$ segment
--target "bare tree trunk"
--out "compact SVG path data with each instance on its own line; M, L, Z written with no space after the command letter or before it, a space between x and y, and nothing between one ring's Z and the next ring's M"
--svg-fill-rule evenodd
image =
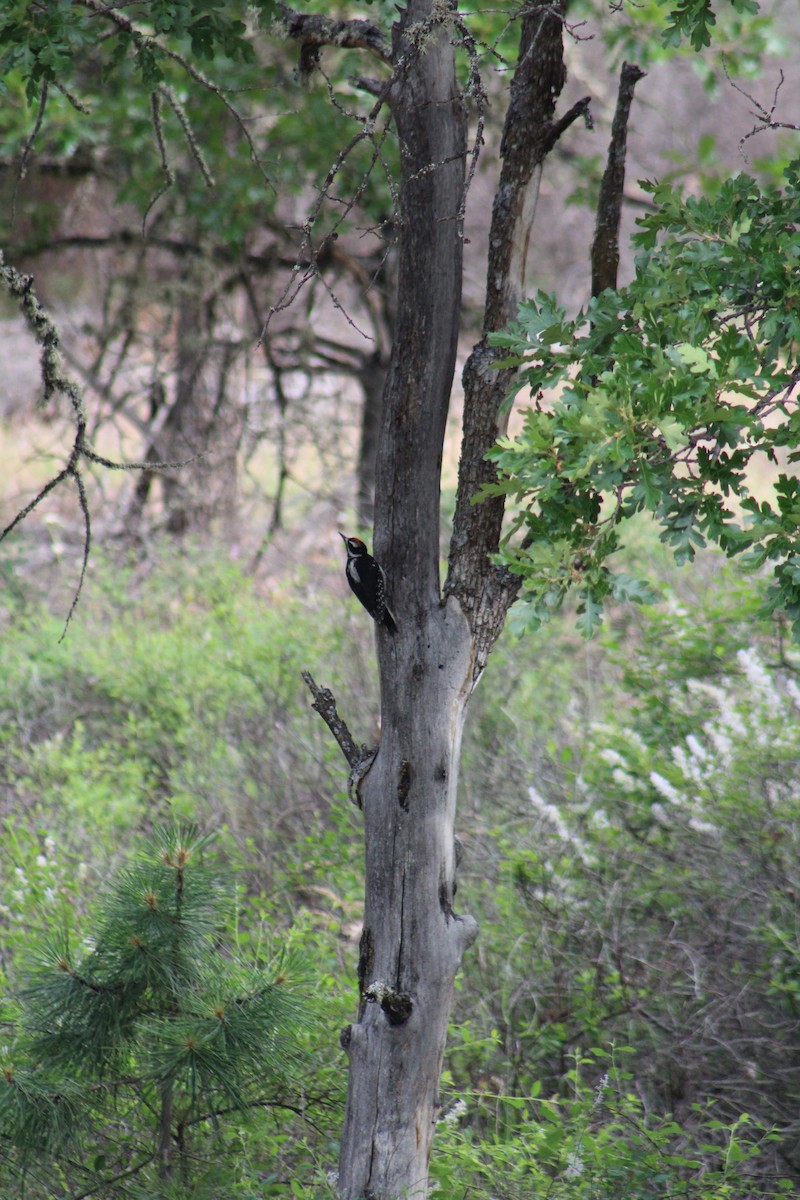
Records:
M464 949L476 934L474 921L453 914L455 797L461 732L472 676L470 632L457 602L441 605L439 582L439 483L443 438L454 369L460 309L462 242L458 219L464 185L465 127L456 81L448 9L429 0L412 0L394 31L395 78L390 96L401 148L401 226L397 328L385 395L377 462L376 555L386 565L399 629L395 638L378 630L382 694L382 736L378 755L363 784L366 855L366 901L359 971L361 998L359 1017L345 1038L351 1066L338 1181L343 1199L426 1196L428 1165L438 1106L438 1086L456 972Z
M465 367L464 429L448 581L442 598L439 575L439 489L443 440L455 362L461 291L465 128L455 74L453 42L466 33L447 0L411 0L393 31L391 84L388 93L401 150L400 229L396 323L377 448L375 554L388 573L390 605L399 625L395 636L376 626L381 687L381 742L359 785L365 820L366 892L359 970L359 1017L341 1038L350 1060L349 1086L340 1157L339 1187L343 1200L395 1200L427 1196L429 1157L438 1108L438 1089L456 971L477 930L474 920L454 913L454 822L461 737L468 700L518 590L518 580L490 562L500 540L504 511L503 498L475 506L474 494L495 475L485 456L505 427L502 409L511 374L493 369L500 353L490 346L488 335L513 319L524 290L529 242L543 163L558 139L580 115L590 122L586 97L557 119L556 105L566 78L563 55L563 0L530 0L521 10L520 48L501 145L502 169L492 214L484 334ZM348 732L345 752L352 767L364 767ZM330 726L342 743L339 717ZM357 23L362 41L367 26Z
M359 968L361 999L358 1020L343 1038L350 1057L349 1089L340 1163L342 1200L427 1196L428 1164L438 1105L438 1088L455 977L464 951L478 933L474 920L454 913L454 822L461 737L467 702L516 592L514 580L491 566L488 555L498 547L503 505L474 507L471 499L488 473L484 457L501 430L500 407L510 380L490 367L495 357L484 336L465 371L465 431L447 597L442 601L439 577L439 483L444 430L454 369L461 289L461 232L458 221L464 182L465 135L455 78L449 6L430 0L415 0L394 29L395 74L390 98L402 151L401 220L397 322L378 447L375 552L387 569L398 634L377 630L382 697L382 743L362 786L366 850L366 902ZM503 169L493 212L485 332L502 327L515 313L521 293L542 162L560 135L589 105L584 99L557 122L554 108L565 79L560 5L537 0L523 16L520 53L503 140Z
M207 293L207 274L204 264L189 263L177 288L174 319L175 357L169 384L161 376L151 387L150 418L153 423L162 421L143 457L146 462L175 462L196 458L179 471L143 471L129 505L125 525L135 528L152 496L152 484L157 480L162 491L166 529L176 535L207 529L211 520L231 520L237 505L237 454L241 419L229 396L230 374L237 356L233 348L216 346Z

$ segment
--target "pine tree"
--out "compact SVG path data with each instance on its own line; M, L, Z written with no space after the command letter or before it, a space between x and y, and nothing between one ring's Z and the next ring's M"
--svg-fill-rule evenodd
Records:
M48 947L22 993L18 1034L0 1074L0 1142L12 1147L17 1178L27 1181L25 1195L33 1195L44 1176L70 1181L62 1193L119 1194L124 1181L153 1194L190 1185L209 1149L208 1140L218 1138L224 1116L277 1101L295 1076L299 1058L296 1035L306 999L297 964L285 960L265 969L238 960L225 940L224 893L205 853L210 839L191 827L160 830L139 860L115 878L102 908L95 940L76 949L67 930Z

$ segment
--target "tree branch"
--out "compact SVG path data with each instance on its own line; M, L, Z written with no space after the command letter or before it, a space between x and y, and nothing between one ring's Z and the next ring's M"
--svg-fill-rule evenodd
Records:
M225 245L218 245L210 248L196 241L174 237L161 237L149 235L146 241L146 247L165 250L177 257L188 257L205 258L225 264L235 264L243 260L250 267L264 271L273 271L277 267L289 269L297 262L297 254L281 253L276 246L267 247L263 252L238 255ZM142 231L123 228L106 235L78 234L53 238L33 244L23 243L21 249L27 259L64 248L103 249L107 247L129 247L138 248L142 246Z
M591 97L587 95L578 101L558 120L551 124L545 144L548 151L552 149L563 134L579 117L583 117L586 126L590 131L595 127L590 109Z
M302 678L314 697L312 708L321 716L333 735L351 769L348 784L348 793L352 801L362 807L359 792L360 784L372 763L377 750L371 749L365 744L357 744L352 736L346 723L338 713L334 696L330 690L317 685L308 671L301 671Z
M566 78L563 56L563 2L535 0L523 14L518 57L501 143L502 169L492 213L483 336L471 353L464 370L464 428L448 578L444 589L457 597L474 633L476 645L474 677L478 678L520 585L518 578L486 561L498 549L505 510L502 496L476 505L472 500L483 484L496 478L493 465L485 461L488 452L506 427L503 403L514 372L493 367L502 354L489 344L488 335L504 328L516 315L524 290L529 242L543 163L558 138L580 116L588 117L588 99L581 100L559 119L555 119L556 104Z
M42 124L46 109L48 97L48 84L46 80L42 83L37 114L33 128L24 145L20 158L14 190L12 197L11 210L12 222L15 216L17 196L19 184L25 179L27 172L27 165L33 146Z
M101 1182L92 1184L88 1189L74 1195L76 1200L83 1200L109 1188L125 1179L130 1178L135 1175L154 1160L156 1156L154 1153L147 1156L131 1167L109 1178L105 1178Z
M382 31L370 22L358 19L338 20L319 14L305 14L297 12L283 2L279 6L282 16L281 25L287 38L300 42L302 46L319 48L327 45L351 49L364 49L388 65L392 64L391 48Z
M81 470L84 461L115 470L152 470L176 468L185 465L201 456L181 462L165 463L118 463L97 454L92 448L87 436L87 419L81 386L63 368L59 333L54 323L42 307L34 291L32 276L21 274L6 264L0 250L0 281L12 297L18 301L22 313L37 342L42 346L41 361L44 402L59 393L67 396L72 408L76 435L66 464L11 521L0 533L0 543L57 487L66 479L71 478L75 481L84 527L83 555L79 580L62 634L63 640L78 603L85 578L91 543L91 526L88 500Z
M619 232L625 173L627 130L635 85L646 74L637 65L624 62L621 69L617 105L612 127L607 164L603 177L598 202L596 229L591 252L592 296L598 296L606 289L616 289L619 260Z
M177 63L187 75L202 87L216 96L233 117L248 145L252 160L267 185L274 187L262 163L252 136L242 115L225 93L222 87L207 76L182 54L159 41L156 37L139 29L123 14L99 0L77 0L77 2L91 11L111 21L120 30L127 35L136 47L146 43L159 53Z

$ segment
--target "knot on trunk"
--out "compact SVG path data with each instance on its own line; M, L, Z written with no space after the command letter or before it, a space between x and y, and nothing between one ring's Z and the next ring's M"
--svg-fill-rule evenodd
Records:
M403 811L409 812L409 795L411 783L411 769L409 761L403 760L400 766L397 793L398 804Z
M397 992L386 984L377 980L364 991L364 999L369 1003L378 1003L388 1019L390 1024L395 1026L404 1024L410 1018L413 1008L413 1002L410 994Z

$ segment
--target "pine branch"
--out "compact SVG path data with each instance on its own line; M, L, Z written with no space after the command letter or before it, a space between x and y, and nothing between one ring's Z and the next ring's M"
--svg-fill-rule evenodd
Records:
M85 1200L89 1197L105 1191L117 1184L136 1175L145 1167L154 1161L156 1154L150 1154L128 1169L105 1179L89 1188L72 1196L72 1200Z

